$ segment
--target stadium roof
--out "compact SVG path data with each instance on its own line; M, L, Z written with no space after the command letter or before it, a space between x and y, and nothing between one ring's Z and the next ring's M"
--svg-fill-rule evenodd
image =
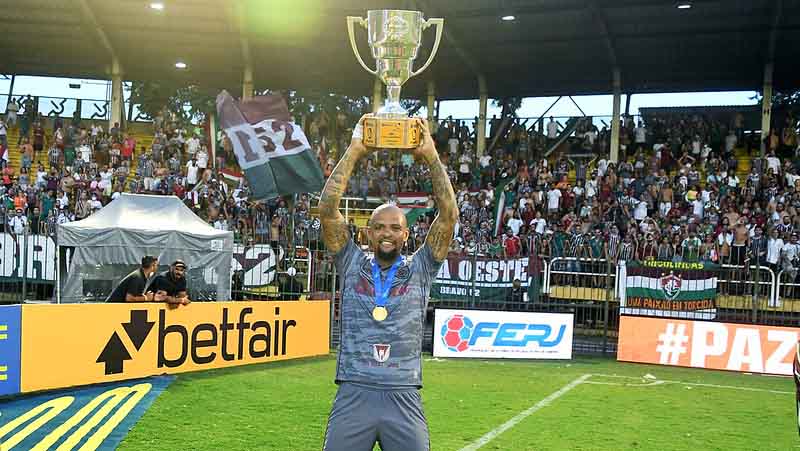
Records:
M247 42L253 63L256 89L312 88L362 95L371 94L371 79L354 58L347 38L345 15L366 16L365 9L398 8L423 10L426 17L444 17L446 36L432 66L404 89L403 96L424 95L425 80L436 79L438 98L476 98L478 90L476 73L485 74L490 96L522 95L527 96L610 93L613 67L620 67L623 92L652 92L760 89L765 62L774 57L774 85L779 88L800 86L800 0L683 0L693 7L678 10L676 0L404 0L400 1L314 0L244 0L240 3L224 0L163 0L164 10L154 10L146 0L4 0L2 6L3 44L0 48L0 73L108 79L112 52L118 56L126 79L172 80L239 91L244 64L243 39ZM420 66L432 43L433 32L428 30L416 68ZM357 36L368 65L372 64L363 30ZM178 60L189 65L184 71L174 68ZM514 21L500 20L512 14Z

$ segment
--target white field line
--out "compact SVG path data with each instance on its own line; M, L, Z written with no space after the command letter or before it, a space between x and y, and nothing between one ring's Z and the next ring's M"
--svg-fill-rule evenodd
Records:
M666 384L668 381L657 381L639 384L628 384L616 382L605 382L593 381L589 380L589 381L584 382L585 384L598 385L624 386L639 387L646 387Z
M554 401L585 381L591 377L591 374L585 374L556 391L526 410L518 414L509 420L484 435L474 442L460 449L459 451L475 451L482 447L489 442L507 430L513 427L532 414L544 407L548 406Z
M697 387L735 390L755 392L761 392L779 394L796 394L792 391L785 391L748 387L698 383L670 380L658 380L643 384L616 384L608 382L588 381L585 383L600 385L622 385L635 387L638 386L643 386L641 387L656 385L652 382L658 382L662 383L683 385ZM637 380L642 380L642 377L601 374L592 374L592 376L598 377Z

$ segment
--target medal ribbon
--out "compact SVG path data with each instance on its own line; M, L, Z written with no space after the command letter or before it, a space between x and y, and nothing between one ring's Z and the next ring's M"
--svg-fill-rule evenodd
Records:
M388 300L389 294L396 272L403 260L402 257L398 257L398 258L388 271L385 281L381 279L381 273L380 268L375 259L372 262L372 270L375 295L375 303L377 307L384 307Z

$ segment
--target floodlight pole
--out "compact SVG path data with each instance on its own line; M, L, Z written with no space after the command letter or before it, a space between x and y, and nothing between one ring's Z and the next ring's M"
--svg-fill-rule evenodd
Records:
M619 160L619 148L620 126L621 81L620 70L616 67L613 72L613 111L611 132L610 155L610 160L616 164Z
M484 155L486 144L486 129L487 113L488 91L485 78L482 74L478 76L479 92L479 114L476 135L476 159Z
M772 96L773 86L772 87L773 71L774 67L772 62L765 64L762 106L761 142L760 149L760 154L761 158L764 158L767 144L770 136L771 122Z
M242 100L247 100L252 99L254 90L253 73L252 63L250 61L246 61L243 73L242 96Z
M111 101L111 113L109 119L109 124L108 128L111 129L117 122L122 127L123 102L122 79L122 72L121 67L117 58L113 56L112 60L111 71L111 78L112 86L110 103Z
M438 127L438 123L435 119L435 83L432 79L427 82L427 119L429 126L429 131L432 133L436 133Z
M9 89L7 102L6 107L6 113L7 111L7 106L13 99L13 91L15 82L16 74L12 74Z

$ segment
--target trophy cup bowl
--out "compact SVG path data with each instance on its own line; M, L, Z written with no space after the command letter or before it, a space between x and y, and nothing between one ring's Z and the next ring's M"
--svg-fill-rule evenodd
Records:
M400 93L402 85L410 78L422 72L430 65L439 47L443 26L443 18L425 20L420 11L392 10L372 10L367 12L367 18L347 16L347 24L351 47L358 61L365 70L378 77L387 89L386 103L373 115L364 120L363 143L369 147L404 149L412 149L420 144L420 131L414 118L410 118L407 111L400 105ZM413 71L413 63L417 56L423 30L433 25L436 25L436 35L432 51L424 65L419 70ZM367 29L368 41L373 57L376 61L376 69L371 69L365 64L356 45L354 30L355 24Z

